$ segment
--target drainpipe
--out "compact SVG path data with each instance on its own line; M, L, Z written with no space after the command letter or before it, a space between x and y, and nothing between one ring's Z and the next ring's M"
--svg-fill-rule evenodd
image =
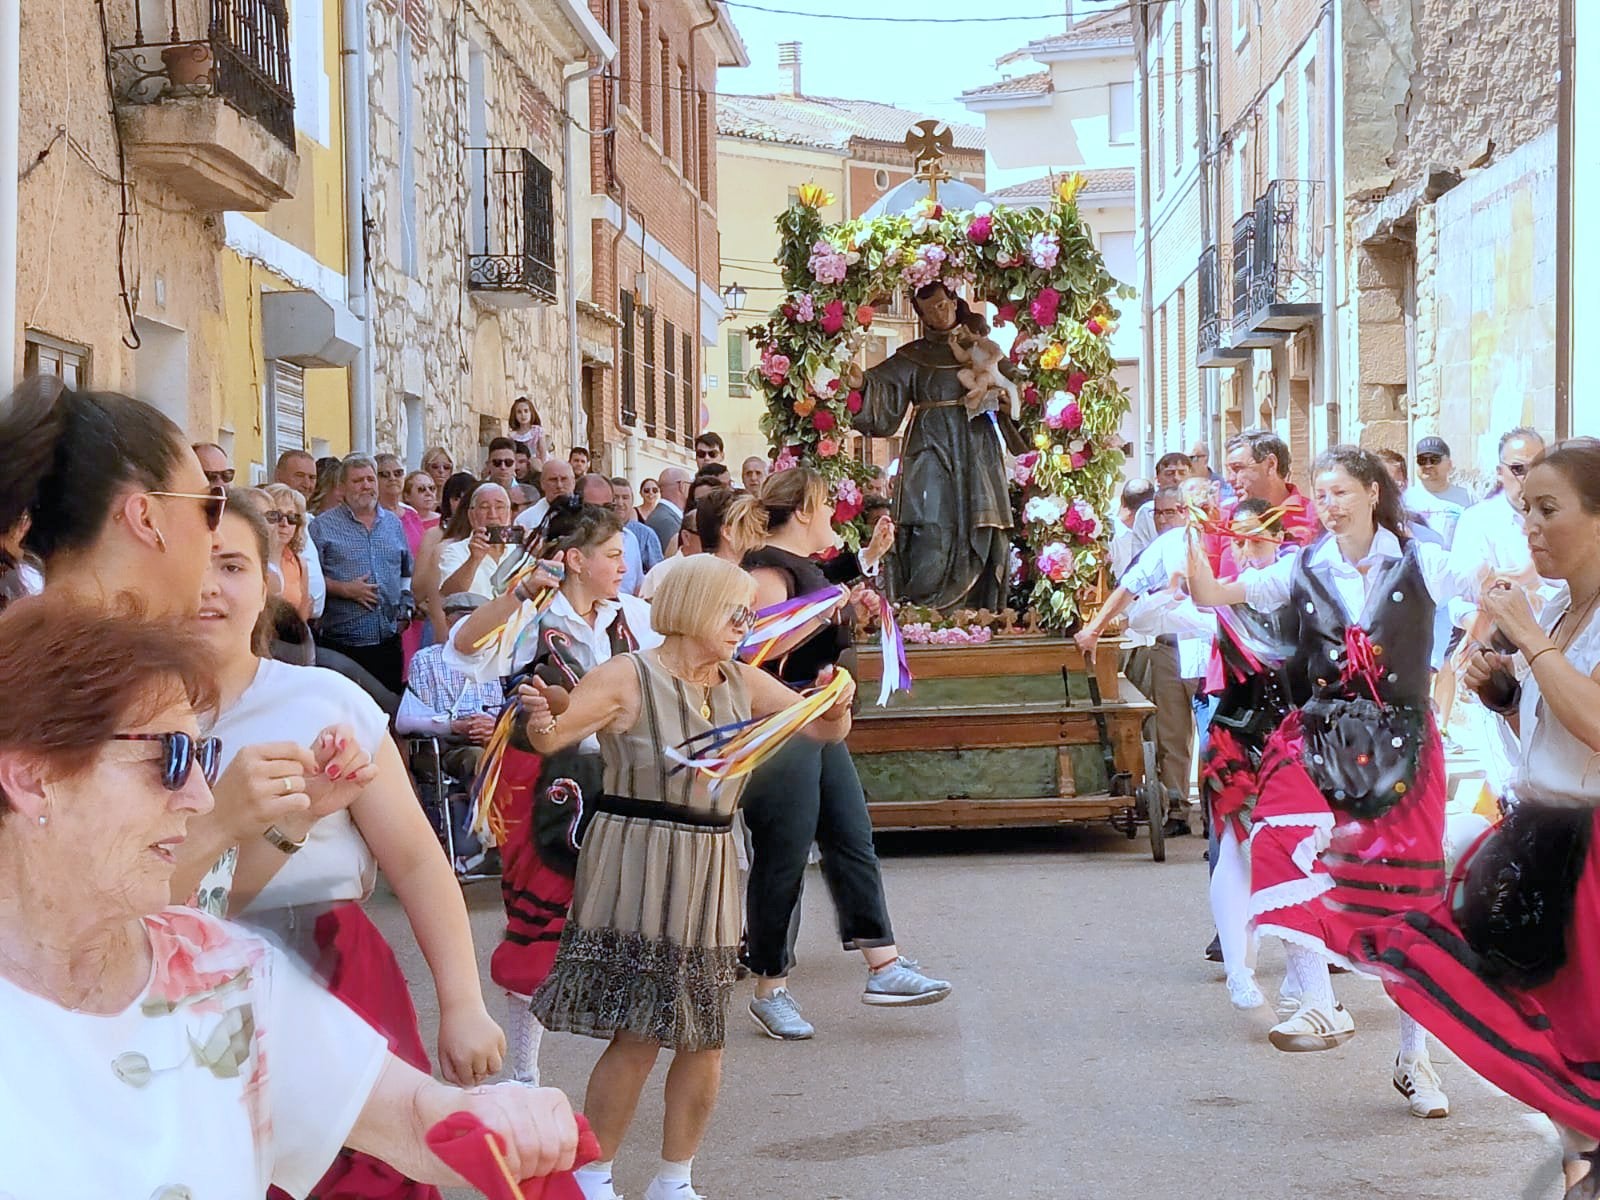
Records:
M1220 231L1213 217L1212 199L1215 188L1216 163L1212 155L1216 148L1212 135L1212 114L1211 71L1218 50L1207 21L1205 0L1195 0L1195 29L1207 31L1206 37L1199 38L1202 58L1196 77L1197 126L1201 131L1199 182L1199 199L1202 247L1216 247L1218 251L1216 269L1213 277L1214 303L1220 313L1221 291ZM1216 369L1200 372L1204 382L1205 413L1203 435L1219 462L1226 456L1221 436L1220 387Z
M0 390L9 391L17 378L16 361L17 330L16 307L20 93L20 0L0 0Z
M1328 0L1322 20L1323 49L1327 66L1324 76L1325 209L1324 218L1324 280L1322 338L1323 398L1322 447L1312 438L1313 454L1344 438L1345 426L1340 398L1338 297L1341 277L1340 238L1342 202L1342 125L1338 118L1342 106L1343 78L1341 50L1341 4L1336 0ZM1331 429L1329 418L1338 415L1339 428Z
M1573 367L1573 249L1574 244L1573 199L1575 144L1575 38L1576 0L1559 0L1558 146L1557 151L1556 317L1555 432L1558 439L1571 436L1571 396Z
M1140 84L1140 178L1144 184L1139 193L1140 236L1144 249L1140 304L1142 337L1140 375L1141 398L1145 409L1144 434L1144 460L1149 469L1141 472L1153 476L1153 461L1156 442L1155 415L1159 411L1155 394L1155 351L1153 285L1150 154L1149 149L1150 122L1149 117L1150 93L1148 63L1148 7L1136 6L1134 10L1134 40Z
M350 430L352 450L371 452L375 447L375 425L373 343L367 272L364 198L368 181L367 32L365 0L341 0L341 86L343 97L343 146L346 213L346 267L347 307L362 325L362 345L356 358L349 366L351 389Z
M613 153L613 161L619 194L618 206L620 215L617 229L610 241L609 262L614 292L620 296L621 282L619 267L620 243L626 235L628 222L627 183L620 170L620 162ZM638 450L637 415L636 411L635 426L626 433L624 441L624 457L627 477L634 478ZM620 79L618 73L613 73L610 84L612 117L606 136L614 140L620 120L621 98ZM613 338L614 370L618 377L618 417L620 426L620 413L621 330L617 330ZM620 0L612 0L614 14L620 10ZM612 27L621 30L620 16Z
M693 298L694 332L693 345L702 352L696 355L695 363L685 365L686 369L693 370L703 356L703 341L701 311L702 275L701 271L702 251L700 202L702 198L697 184L690 185L690 203L692 216L695 281L695 293ZM689 35L689 58L691 77L691 106L697 121L699 114L699 86L697 42L701 33L716 24L719 18L717 0L712 0L710 17L691 27ZM705 372L695 370L695 383L696 409L690 424L692 428L684 430L684 436L691 439L700 432L698 428L702 380ZM706 129L707 137L715 137L715 129ZM679 144L688 141L686 130ZM700 152L706 155L708 147L701 146ZM720 286L720 267L718 282Z
M570 426L573 444L592 445L590 431L586 431L582 389L582 369L579 330L576 257L577 253L577 173L572 162L574 119L572 115L574 88L580 85L585 87L606 65L607 60L601 60L572 74L564 76L563 181L566 222L566 312L568 328Z

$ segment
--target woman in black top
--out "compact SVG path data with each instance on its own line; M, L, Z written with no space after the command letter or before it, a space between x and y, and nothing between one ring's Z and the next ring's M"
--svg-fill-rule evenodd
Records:
M805 865L813 841L821 851L823 874L835 903L843 948L861 950L869 968L863 1003L905 1006L935 1003L950 994L951 984L923 976L915 963L900 956L890 924L865 798L846 744L794 739L752 775L744 793L744 815L752 842L743 960L758 980L750 1011L764 1032L778 1040L801 1040L814 1034L787 989ZM823 565L813 557L835 545L827 481L813 469L797 468L769 476L758 496L739 497L729 508L720 530L756 580L759 608L860 578L863 562L872 570L893 541L893 525L882 520L861 559L846 553ZM839 609L811 635L765 666L783 681L797 688L809 686L823 669L847 656L853 643L854 607L842 601ZM869 594L857 586L849 600L859 601Z

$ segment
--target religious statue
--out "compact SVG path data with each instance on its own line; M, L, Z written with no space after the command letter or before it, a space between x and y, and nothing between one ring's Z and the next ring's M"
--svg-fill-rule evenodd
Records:
M853 365L845 381L863 394L863 406L852 424L865 435L882 437L895 436L910 413L892 499L897 540L885 563L890 599L940 610L1005 608L1013 517L1003 450L1025 448L1011 413L1000 408L1006 393L994 386L975 404L961 376L969 372L971 338L988 334L987 322L937 281L917 290L912 302L923 324L923 335L897 350L887 361L864 371Z

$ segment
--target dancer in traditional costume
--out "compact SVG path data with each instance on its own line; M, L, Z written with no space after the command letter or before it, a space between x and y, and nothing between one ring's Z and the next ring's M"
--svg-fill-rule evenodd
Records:
M1526 475L1526 531L1534 565L1544 580L1565 582L1569 592L1535 616L1525 584L1500 576L1483 590L1481 606L1515 654L1473 645L1467 680L1521 737L1513 810L1463 857L1443 898L1361 935L1353 952L1358 961L1377 968L1395 1001L1486 1080L1548 1116L1561 1128L1568 1156L1568 1200L1600 1197L1600 1021L1596 1015L1600 986L1600 717L1600 440L1575 438L1544 453Z
M234 502L222 517L195 627L211 651L221 688L221 703L212 732L236 751L265 743L283 743L283 759L296 747L315 747L325 771L282 779L283 791L308 795L310 810L240 844L235 866L212 876L201 890L209 900L228 893L228 911L237 920L275 936L335 995L388 1039L393 1052L421 1072L431 1069L408 986L393 951L363 909L380 866L398 896L433 975L440 1008L438 1047L442 1072L452 1083L475 1086L499 1069L506 1042L485 1008L464 900L388 733L386 716L358 687L334 672L259 658L252 640L267 601L267 528L251 504ZM345 1150L315 1190L320 1196L434 1198L439 1192L357 1151ZM323 795L349 787L353 770L357 795Z
M551 971L572 900L578 847L602 784L599 741L592 736L551 756L539 756L518 736L506 753L506 769L492 795L481 798L491 809L478 824L491 828L502 858L501 891L507 919L505 932L490 961L491 978L506 992L510 1073L520 1081L538 1083L538 1052L543 1030L529 1010L530 998ZM649 605L619 591L625 569L622 525L610 511L570 497L555 501L544 528L543 557L563 567L558 591L547 607L536 612L532 597L541 585L537 579L481 607L458 626L446 652L447 660L473 677L514 680L535 672L546 683L569 694L584 674L618 654L658 645L661 639L649 626ZM527 612L526 662L509 661L484 639L495 628L521 619Z
M789 709L796 696L761 670L730 661L753 620L754 583L739 567L709 555L697 555L662 580L651 616L664 641L656 649L614 657L580 679L564 712L554 713L542 680L521 688L533 747L546 755L598 734L604 760L605 792L580 847L574 900L553 971L533 997L533 1013L546 1027L609 1040L591 1076L584 1108L602 1147L601 1160L577 1174L587 1200L614 1200L611 1165L632 1120L642 1089L662 1047L675 1051L666 1081L661 1167L644 1200L696 1200L689 1171L715 1104L741 925L736 853L730 834L742 780L713 781L692 769L674 769L669 751L716 728ZM808 736L839 741L850 729L849 688L805 731Z
M1243 603L1265 612L1285 606L1286 640L1294 647L1288 674L1298 705L1269 737L1262 754L1251 839L1252 914L1258 931L1284 940L1296 1009L1271 1029L1270 1041L1278 1050L1328 1050L1354 1035L1354 1020L1333 995L1328 963L1347 965L1352 943L1365 925L1430 903L1444 888L1445 769L1439 734L1429 710L1429 637L1436 604L1475 590L1477 581L1458 578L1444 550L1408 539L1397 487L1376 455L1353 446L1337 446L1318 457L1314 473L1316 505L1328 534L1300 553L1219 584L1196 541L1189 557L1189 586L1197 603L1214 607ZM1402 1014L1401 1049L1393 1079L1417 1116L1446 1116L1449 1106L1428 1055L1422 1026Z

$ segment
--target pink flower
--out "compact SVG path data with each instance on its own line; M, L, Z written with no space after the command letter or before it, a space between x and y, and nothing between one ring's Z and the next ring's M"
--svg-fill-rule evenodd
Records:
M791 318L803 323L812 321L814 317L814 297L809 293L802 293L797 298L793 307L794 311Z
M1070 466L1072 470L1078 470L1083 468L1087 464L1088 460L1086 454L1074 452L1069 457Z
M771 386L778 387L784 383L791 366L791 361L788 356L767 348L762 351L760 366L761 372Z
M840 448L839 442L833 438L825 436L819 439L816 449L820 457L829 458L836 456Z
M1029 384L1024 387L1022 394L1023 404L1029 407L1036 407L1040 404L1038 390L1034 385Z
M875 316L875 311L870 304L861 304L855 311L856 322L864 328L870 327Z
M813 244L812 252L808 261L808 267L816 281L826 284L842 282L845 278L848 265L845 255L823 239L819 239Z
M168 909L146 922L154 964L151 995L172 1006L194 1000L216 990L251 965L251 956L242 946L248 946L229 933L225 925L195 910Z
M968 225L967 234L968 238L972 243L981 245L989 240L992 230L992 218L986 215L977 217Z
M1012 473L1012 481L1021 486L1026 487L1031 484L1034 470L1040 456L1038 451L1029 451L1018 456L1013 464Z
M864 401L861 391L851 391L848 395L846 401L846 408L852 415L861 413Z
M1075 396L1079 396L1088 378L1085 373L1075 371L1070 374L1066 384L1066 391Z
M1028 257L1034 266L1043 270L1052 270L1056 264L1060 250L1060 241L1055 233L1040 232L1033 235L1029 242Z
M1095 318L1090 318L1085 324L1085 328L1092 334L1097 336L1101 334L1103 330L1103 326L1099 320Z
M772 469L773 473L792 469L799 465L799 460L791 447L785 447L779 454L775 460Z
M858 485L854 479L847 477L842 479L835 485L834 492L836 499L855 504L862 501L863 495Z
M1064 392L1058 391L1052 395L1045 408L1044 417L1044 425L1053 430L1075 430L1082 426L1082 415L1078 404Z
M1037 324L1042 328L1048 328L1056 322L1061 297L1059 292L1052 288L1047 287L1042 289L1030 304L1030 313Z
M824 308L820 324L821 329L828 334L838 333L842 328L844 323L844 304L842 300L832 300Z
M836 417L829 411L825 409L820 409L813 413L811 420L814 428L821 433L826 433L834 429L837 424Z
M1071 550L1062 542L1057 541L1047 544L1039 553L1036 560L1037 569L1049 579L1059 582L1073 574L1074 560Z
M997 308L994 324L998 326L1007 324L1015 320L1018 310L1018 304L1008 302Z

